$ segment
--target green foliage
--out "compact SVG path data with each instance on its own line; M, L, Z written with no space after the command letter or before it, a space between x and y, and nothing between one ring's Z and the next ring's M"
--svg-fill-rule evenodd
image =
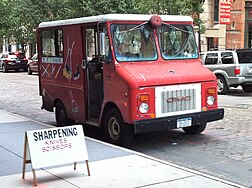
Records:
M161 14L180 15L191 15L193 11L194 12L201 12L203 11L202 6L202 4L200 0L147 0L149 1L144 0L140 0L139 2L138 0L138 5L140 8L142 13L146 13L146 14L150 13L155 14Z
M114 13L133 13L156 14L167 14L190 15L194 12L199 13L203 11L202 6L202 0L98 0L100 1L94 0L0 0L0 43L4 36L7 38L15 38L19 44L30 43L35 43L36 39L36 35L35 30L40 22L46 21L63 19L96 15Z
M79 17L96 15L114 13L137 13L138 11L136 8L136 4L137 0L98 0L100 1L94 0L85 0L87 1L81 0L69 0L68 3L69 10L69 16L72 17Z

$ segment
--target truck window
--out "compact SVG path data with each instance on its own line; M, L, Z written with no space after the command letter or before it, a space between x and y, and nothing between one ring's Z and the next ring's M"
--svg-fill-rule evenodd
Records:
M63 57L63 39L62 41L63 34L62 30L47 30L41 32L42 50L42 56L47 57Z
M177 59L198 58L198 52L197 47L194 36L194 32L192 26L188 25L179 25L163 24L162 26L157 29L159 42L163 58L166 59Z
M231 52L222 52L221 55L222 64L233 64L234 62L233 57L233 53Z
M218 63L218 53L209 53L206 55L205 64L206 65L213 65Z
M152 60L156 60L157 58L157 51L154 39L153 27L152 29L148 24L142 24L138 25L132 24L113 24L112 26L111 24L111 29L114 51L117 60L122 62L127 61L135 61Z
M90 28L87 28L86 31L86 39L87 43L86 48L86 52L87 60L90 61L95 58L97 61L99 58L99 49L98 40L99 34L97 31L97 25L93 25L95 26L90 26ZM103 33L105 33L105 58L107 61L112 60L110 44L109 46L109 40L108 33L106 27L101 27L103 28L100 28Z
M87 37L86 41L87 39L87 47L86 45L87 51L86 49L87 54L86 54L88 58L88 60L92 60L92 58L96 57L97 49L97 45L95 40L97 33L95 30L96 29L90 28L86 30L87 34L86 38Z

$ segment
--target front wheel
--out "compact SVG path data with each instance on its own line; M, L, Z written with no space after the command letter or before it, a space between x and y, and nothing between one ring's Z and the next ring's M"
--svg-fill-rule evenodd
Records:
M204 131L206 127L206 123L202 124L199 124L201 125L187 127L183 128L183 131L187 134L192 135L199 134Z
M106 113L104 121L104 131L107 138L110 143L118 145L126 146L130 145L133 139L133 126L128 124L124 122L120 112L116 108L112 108Z
M74 121L70 119L68 119L67 114L65 107L62 102L58 101L56 104L55 116L56 118L57 126L67 126L75 123L74 122Z

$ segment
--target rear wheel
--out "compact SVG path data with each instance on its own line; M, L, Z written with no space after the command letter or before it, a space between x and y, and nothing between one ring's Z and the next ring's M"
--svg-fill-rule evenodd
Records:
M229 88L226 81L223 76L219 75L217 75L217 81L218 93L221 94L227 94L229 92Z
M66 110L64 104L60 101L59 100L56 104L55 116L56 118L57 126L67 126L75 123L74 122L74 121L70 119L68 119Z
M242 85L243 90L247 93L252 93L252 85Z
M195 126L187 127L183 128L183 130L185 133L190 135L199 134L204 131L206 127L206 123L203 124Z
M2 70L4 73L8 72L8 70L4 64L3 63Z
M133 126L128 124L124 122L122 117L121 114L118 109L114 108L112 108L106 113L104 121L104 131L109 142L118 145L127 146L131 144L133 139Z

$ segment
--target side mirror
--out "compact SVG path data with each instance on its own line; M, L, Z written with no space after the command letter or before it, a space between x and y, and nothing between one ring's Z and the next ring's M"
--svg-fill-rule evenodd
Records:
M100 39L100 55L105 56L106 51L105 50L105 33L101 32L99 37Z

